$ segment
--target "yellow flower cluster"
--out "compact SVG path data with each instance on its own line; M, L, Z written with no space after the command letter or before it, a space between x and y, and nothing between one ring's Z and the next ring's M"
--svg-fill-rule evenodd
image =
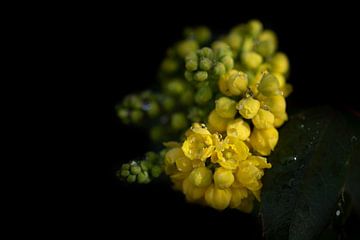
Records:
M228 123L225 139L218 133L211 133L205 126L196 123L187 131L185 141L181 144L176 144L172 146L165 156L165 171L170 177L176 189L183 191L188 201L195 202L207 205L219 210L225 209L229 207L238 209L244 212L251 212L253 207L253 199L260 201L260 190L262 186L261 179L264 173L264 168L271 168L271 164L266 162L266 158L251 153L251 147L247 140L250 134L250 129L248 124L243 120L239 118Z

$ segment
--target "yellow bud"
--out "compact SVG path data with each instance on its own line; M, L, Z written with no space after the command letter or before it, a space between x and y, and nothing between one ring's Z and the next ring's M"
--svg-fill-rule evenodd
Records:
M250 128L249 124L242 119L240 118L239 118L230 122L227 127L227 136L232 136L244 141L245 140L250 136Z
M192 165L193 167L192 161L188 158L184 156L184 157L181 158L177 158L175 164L176 162L176 166L179 171L184 172L189 172L193 169Z
M221 189L228 188L233 184L234 180L234 176L231 170L230 170L220 167L221 168L217 168L214 174L214 180L215 186Z
M263 59L261 55L255 52L245 52L242 56L242 60L245 66L251 69L256 69L262 63Z
M274 122L275 118L273 114L269 111L267 111L263 109L259 109L258 113L257 114L252 120L252 121L254 125L257 129L266 129L274 126Z
M271 112L276 116L278 116L286 112L286 104L284 96L278 95L276 96L274 96L266 98L263 103L264 105L264 107L268 107Z
M202 198L203 197L205 193L207 188L204 188L198 187L192 184L188 176L183 182L182 188L187 200L190 201L195 201Z
M213 132L225 132L228 124L232 119L227 118L223 118L217 114L217 113L214 109L210 114L208 118L208 125L209 129Z
M231 201L230 203L230 207L233 208L237 208L241 204L242 200L248 196L248 192L246 188L242 187L231 187L232 195Z
M282 89L284 88L286 81L285 77L283 77L285 76L279 73L272 73L273 76L278 80L279 84L279 88Z
M220 189L216 187L213 184L206 190L205 195L205 199L207 204L212 207L218 210L223 210L229 206L231 200L231 196L232 194L230 189Z
M289 62L287 56L283 53L276 53L272 59L271 58L272 71L275 72L283 74L287 73L289 68Z
M271 96L280 95L281 93L278 79L271 74L265 74L262 78L258 87L259 92L265 96Z
M260 107L260 102L257 100L251 97L247 97L249 98L244 98L240 100L237 106L237 110L238 109L240 114L246 119L250 119L254 117L257 113Z
M183 152L180 147L176 147L171 149L165 154L164 163L165 161L165 173L169 175L174 173L177 172L177 169L175 164L177 159L181 159L185 157L185 156Z
M290 95L293 90L293 88L291 84L285 84L285 85L282 90L283 90L283 93L284 97L288 97L286 96Z
M256 128L253 131L250 137L250 142L252 146L260 155L265 156L269 155L271 152L275 147L278 141L278 132L274 127L266 129L260 130Z
M218 115L223 118L232 118L235 116L236 112L236 102L233 100L229 98L225 97L218 98L215 102L216 105L215 110Z
M212 174L211 170L204 166L204 167L195 168L190 174L189 177L190 182L195 186L198 187L206 187L210 185L212 181Z
M286 112L284 112L284 113L277 116L275 116L274 125L274 126L278 128L279 127L282 125L283 125L284 122L288 120L288 117Z
M230 72L227 84L228 84L228 88L232 96L237 96L243 93L247 90L248 83L248 79L246 74L243 72L234 70Z

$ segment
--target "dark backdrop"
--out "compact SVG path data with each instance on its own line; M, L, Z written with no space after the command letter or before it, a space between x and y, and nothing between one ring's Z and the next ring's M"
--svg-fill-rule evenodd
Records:
M134 237L145 233L155 236L189 235L192 230L206 237L217 233L226 235L236 233L256 238L261 238L261 227L256 217L252 217L233 211L218 212L214 210L187 204L181 194L173 191L168 184L154 183L144 186L128 186L121 183L115 178L115 171L121 163L142 155L150 147L146 133L138 129L123 126L117 118L114 107L126 94L152 87L159 64L167 48L180 38L184 27L188 26L205 25L211 28L214 33L226 33L232 26L254 18L260 19L266 28L270 28L278 34L279 42L279 49L289 56L291 67L290 83L294 85L294 91L289 100L289 106L300 107L322 104L327 104L358 109L358 52L359 44L356 23L358 18L347 5L302 5L291 2L276 6L257 2L253 5L245 2L228 3L224 1L205 5L181 2L162 4L162 7L140 5L131 7L107 8L96 9L80 22L90 30L89 58L94 60L91 79L97 89L94 94L102 111L99 143L101 155L94 162L94 170L90 173L97 178L91 188L90 200L85 200L83 204L86 208L84 215L92 226L91 231L120 235L130 232ZM173 231L172 235L164 234L165 229Z

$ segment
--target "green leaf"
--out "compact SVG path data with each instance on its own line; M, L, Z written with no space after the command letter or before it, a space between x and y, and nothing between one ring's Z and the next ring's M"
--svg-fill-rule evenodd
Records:
M280 137L278 145L269 158L273 167L266 172L263 178L262 203L260 213L263 223L264 235L266 239L283 239L300 240L316 239L328 224L335 213L337 200L343 191L353 144L353 137L345 119L341 113L328 107L322 107L305 111L291 117L286 125L280 129Z

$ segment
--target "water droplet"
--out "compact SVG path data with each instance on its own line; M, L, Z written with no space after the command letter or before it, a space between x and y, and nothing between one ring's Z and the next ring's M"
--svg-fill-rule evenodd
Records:
M297 158L295 155L293 158L296 162Z
M341 212L339 211L341 210L337 210L336 212L336 216L339 216Z
M351 139L351 143L354 143L358 140L356 136L352 136Z

